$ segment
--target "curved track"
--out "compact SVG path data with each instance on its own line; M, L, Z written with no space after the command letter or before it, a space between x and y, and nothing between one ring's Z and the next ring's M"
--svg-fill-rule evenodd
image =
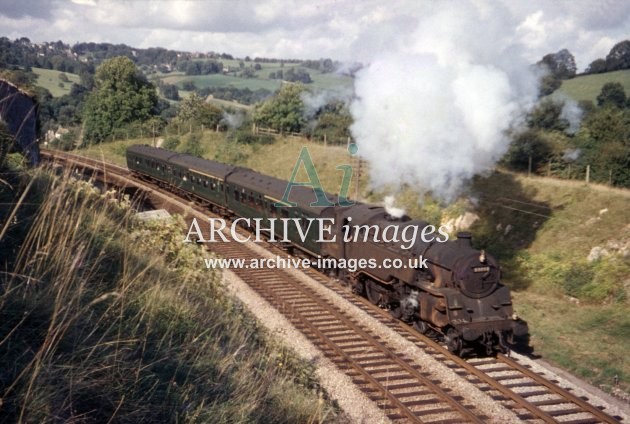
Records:
M281 269L232 269L236 274L279 311L315 345L394 421L407 422L485 422L488 418L473 405L468 404L426 373L367 329L358 324L352 316L327 302L315 291L295 281L293 276ZM619 421L591 404L506 356L465 360L453 355L440 345L401 322L392 318L389 313L352 294L333 280L312 269L302 271L307 275L361 309L367 314L428 353L512 411L521 419L540 422L593 423L615 423ZM204 218L209 212L186 202L163 190L131 178L126 168L66 153L42 150L42 159L87 171L105 183L123 187L134 187L159 198L158 202L167 203L171 211ZM216 253L227 258L252 258L260 255L243 243L214 243L209 247ZM283 252L275 245L267 244L265 248L277 254Z

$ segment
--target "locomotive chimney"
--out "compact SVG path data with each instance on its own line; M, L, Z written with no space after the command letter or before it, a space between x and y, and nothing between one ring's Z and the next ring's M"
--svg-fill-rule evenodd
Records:
M471 233L467 232L458 232L457 235L457 243L462 246L466 246L471 247L472 245L472 240L471 242L472 237Z

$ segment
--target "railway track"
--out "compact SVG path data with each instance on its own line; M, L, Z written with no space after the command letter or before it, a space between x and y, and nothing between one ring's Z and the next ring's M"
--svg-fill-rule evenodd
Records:
M384 343L378 336L361 325L347 312L333 306L315 291L298 282L285 270L262 268L258 269L232 269L234 273L281 313L317 347L395 422L484 422L488 420L484 413L425 372L411 360ZM512 411L522 420L538 422L593 423L615 423L619 420L510 358L502 355L496 357L465 360L453 355L440 345L401 322L392 318L389 313L354 295L331 279L311 268L303 272L424 351ZM172 194L129 178L127 169L95 160L57 152L44 151L42 156L50 160L55 159L95 172L96 176L111 184L139 187L161 197L165 202ZM260 255L242 243L212 243L211 250L225 258L247 259ZM191 214L190 205L179 200L175 210L180 213L184 210ZM268 244L266 248L276 254L287 255L275 245ZM199 214L210 215L207 211L199 210Z
M460 376L466 379L516 414L519 419L555 423L559 422L577 424L600 423L620 423L620 417L612 417L601 409L558 385L556 381L552 381L505 355L499 354L495 357L463 359L450 353L447 349L427 336L419 333L410 326L394 318L386 311L353 294L329 278L312 269L304 271L312 278L334 292L424 351L430 354Z

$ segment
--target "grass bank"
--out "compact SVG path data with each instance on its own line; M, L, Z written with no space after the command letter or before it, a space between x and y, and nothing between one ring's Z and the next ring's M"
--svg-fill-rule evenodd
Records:
M71 87L73 83L79 83L80 79L79 75L71 73L66 73L50 69L40 68L33 67L32 70L37 76L37 80L35 81L35 85L45 88L51 93L53 97L60 97L70 93ZM65 73L65 78L61 75Z
M136 220L127 200L114 193L101 194L85 183L38 173L32 180L2 177L9 185L0 186L1 202L14 204L23 192L29 191L7 225L8 214L15 208L1 209L0 224L9 226L0 241L0 364L0 422L243 422L254 423L333 422L341 420L336 409L326 400L309 364L302 362L291 352L273 341L238 301L225 295L218 276L202 267L204 252L198 247L181 243L181 227L178 221L140 223Z
M596 98L599 94L603 85L608 82L620 82L624 88L627 94L630 90L630 70L621 70L619 71L608 72L600 74L584 75L567 80L562 81L562 84L558 90L551 95L554 97L568 96L576 101L585 100L589 100L597 103Z

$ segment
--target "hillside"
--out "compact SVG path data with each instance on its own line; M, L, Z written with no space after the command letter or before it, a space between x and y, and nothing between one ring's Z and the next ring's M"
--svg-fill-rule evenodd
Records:
M439 224L468 212L480 217L470 229L476 245L489 251L500 259L504 273L504 280L514 291L516 312L530 323L532 343L536 353L610 391L620 388L628 393L630 386L630 362L622 360L630 349L630 279L630 220L627 213L630 208L630 191L549 178L525 176L500 170L487 177L478 178L469 185L466 197L446 208L427 197L422 205L411 189L397 195L399 206L403 206L411 216ZM344 146L329 146L295 138L281 138L271 145L243 145L224 142L224 134L207 131L202 139L206 157L245 166L285 179L289 178L301 148L307 145L325 189L330 192L337 192L342 176L334 167L341 164L352 164L357 169L357 160L349 155ZM80 152L98 158L105 157L123 164L125 146L135 143L151 143L145 139L122 141L91 148ZM379 204L386 194L369 191L366 165L362 164L360 190L361 198ZM589 260L592 250L601 253L599 259ZM351 198L356 192L356 185L353 181L350 192ZM618 388L612 383L619 380Z
M578 76L574 78L563 81L559 89L551 95L554 96L567 96L577 101L584 100L590 100L597 104L596 97L600 92L603 85L608 82L620 82L624 87L626 93L630 93L630 70L623 70L598 74L586 75Z
M283 80L268 77L271 72L285 71L289 69L300 67L296 64L287 64L283 66L278 62L258 63L261 69L252 71L255 77L246 78L238 76L239 70L238 61L232 60L222 60L223 65L233 70L226 74L218 73L203 75L187 75L182 72L173 72L165 74L157 73L149 76L156 83L159 79L165 83L177 85L180 90L185 82L193 82L198 89L208 88L229 87L240 89L248 89L253 91L264 89L274 93L281 85ZM352 79L346 76L305 68L314 82L308 84L308 86L317 89L349 89L352 85ZM252 67L251 62L247 62L247 67Z
M53 97L60 97L70 93L71 87L73 83L80 83L80 78L78 75L70 73L47 69L34 67L32 70L37 76L36 85L49 90ZM64 80L62 74L66 75L67 80Z

